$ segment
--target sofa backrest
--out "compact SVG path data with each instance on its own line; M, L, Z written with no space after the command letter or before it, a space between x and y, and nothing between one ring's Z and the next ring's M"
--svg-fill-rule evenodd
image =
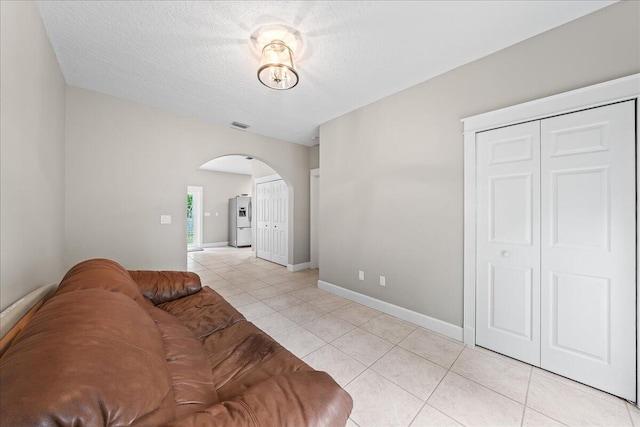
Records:
M145 307L152 306L141 294L124 269L114 262L93 260L76 266L66 275L57 292L36 314L0 360L0 425L160 425L174 418L176 414L171 375L167 369L166 354L161 334Z
M201 284L199 276L195 273L191 272L165 271L129 270L128 272L131 277L136 283L143 295L156 305L188 296L201 291Z
M123 294L134 300L143 307L149 303L145 298L132 278L127 270L118 263L108 259L90 259L77 264L68 271L62 280L56 291L55 295L59 295L65 293L85 289L99 289Z

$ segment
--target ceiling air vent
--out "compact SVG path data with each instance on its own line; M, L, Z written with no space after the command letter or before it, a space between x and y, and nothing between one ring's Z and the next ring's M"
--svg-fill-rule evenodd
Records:
M241 130L245 130L249 128L250 127L249 125L234 121L234 122L231 123L231 127Z

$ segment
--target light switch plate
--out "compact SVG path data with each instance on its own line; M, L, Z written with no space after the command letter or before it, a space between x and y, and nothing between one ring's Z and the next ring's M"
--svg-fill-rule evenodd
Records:
M204 215L205 217L209 217L211 215L210 212L205 212Z
M164 225L167 224L171 224L172 220L171 215L161 215L160 220L160 224Z

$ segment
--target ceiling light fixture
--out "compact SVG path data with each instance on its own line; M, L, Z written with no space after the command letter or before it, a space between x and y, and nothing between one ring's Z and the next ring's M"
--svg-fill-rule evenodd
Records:
M297 71L295 70L293 52L283 41L275 39L263 47L259 68L257 74L258 78L262 84L272 89L279 90L285 90L293 88L298 84L299 80Z

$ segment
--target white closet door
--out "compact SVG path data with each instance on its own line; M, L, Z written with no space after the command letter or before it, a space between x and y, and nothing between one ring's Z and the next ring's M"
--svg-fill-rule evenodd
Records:
M540 248L540 220L539 216L540 186L540 126L539 122L531 122L480 133L477 137L477 252L476 344L536 365L539 364L540 350L539 334Z
M542 196L541 367L630 400L635 400L636 362L635 336L636 304L635 246L636 238L635 215L635 114L633 102L626 102L542 120Z
M271 260L271 183L267 182L268 183L261 183L256 185L256 191L257 195L256 200L257 204L256 209L257 219L256 242L257 240L257 257L267 260Z
M272 225L271 229L272 237L272 247L271 260L282 265L287 265L288 261L288 223L287 219L288 207L288 188L286 184L283 180L280 180L271 182L272 188L271 198L272 212Z

